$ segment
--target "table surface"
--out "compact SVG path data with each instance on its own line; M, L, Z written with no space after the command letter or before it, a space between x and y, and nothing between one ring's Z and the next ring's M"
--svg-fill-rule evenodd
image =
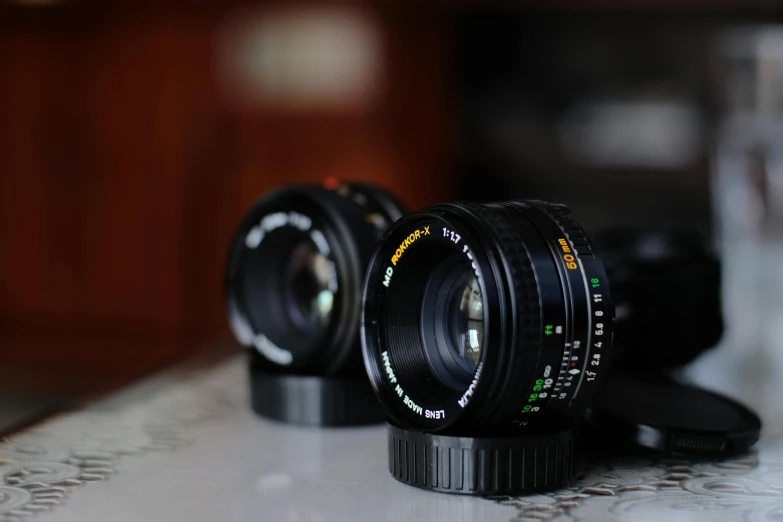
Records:
M696 462L672 459L635 459L589 464L574 485L551 492L515 498L482 499L426 492L397 483L386 471L385 427L322 429L290 427L256 418L248 409L243 360L235 357L206 369L181 369L157 375L78 411L63 414L0 442L0 522L16 522L33 518L42 522L107 520L116 521L367 521L543 521L697 520L722 521L783 519L783 438L763 437L755 453L723 462Z

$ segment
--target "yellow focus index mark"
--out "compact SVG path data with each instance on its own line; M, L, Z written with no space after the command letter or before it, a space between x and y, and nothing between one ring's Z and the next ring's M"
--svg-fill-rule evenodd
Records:
M396 266L396 264L406 249L413 243L421 237L428 235L430 235L430 226L426 226L421 230L416 230L403 240L399 247L396 250L394 254L391 259L392 264Z

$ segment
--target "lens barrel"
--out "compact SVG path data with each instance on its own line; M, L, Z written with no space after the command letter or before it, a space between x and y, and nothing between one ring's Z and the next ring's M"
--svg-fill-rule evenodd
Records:
M441 204L404 218L385 235L372 260L366 280L362 336L365 364L376 392L393 421L404 428L459 434L505 434L514 427L572 419L583 412L608 364L612 353L612 327L614 312L603 267L594 256L587 236L571 217L568 207L536 201L518 201L494 204ZM475 278L477 290L472 302L481 302L480 327L467 331L478 349L475 370L459 363L453 351L441 348L449 342L449 306L434 306L443 287L460 286L459 277Z
M361 400L352 411L342 403L360 391L372 395L362 367L358 333L361 308L361 286L365 270L377 241L388 226L402 215L402 207L385 191L369 185L343 184L332 190L315 185L289 186L269 193L253 206L241 222L231 246L226 266L225 289L227 311L231 327L237 341L249 349L252 403L256 412L268 417L300 424L357 424L381 421L383 416L374 400L365 405L373 411L363 415L356 412L365 408Z
M611 360L614 310L604 269L594 255L589 240L565 206L536 201L513 201L481 205L458 203L436 205L402 219L385 234L372 259L365 282L362 340L365 363L373 387L396 428L457 438L540 437L543 429L557 434L583 413Z

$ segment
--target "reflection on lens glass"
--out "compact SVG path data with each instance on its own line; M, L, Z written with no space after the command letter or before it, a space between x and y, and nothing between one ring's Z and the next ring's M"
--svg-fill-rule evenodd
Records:
M451 317L452 324L450 328L454 342L453 348L457 351L456 355L472 370L476 370L480 359L482 343L484 334L483 329L483 302L478 282L475 276L471 274L465 285L461 287L457 296L459 307Z
M316 249L314 245L308 241L299 245L293 250L289 267L289 283L296 314L305 322L315 326L324 326L328 321L334 302L334 293L329 289L330 273L330 265L328 259Z

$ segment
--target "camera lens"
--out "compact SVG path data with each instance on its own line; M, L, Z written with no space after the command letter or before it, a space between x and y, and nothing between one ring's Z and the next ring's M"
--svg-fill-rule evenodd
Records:
M339 373L350 368L360 369L357 332L361 303L360 296L363 274L374 246L383 231L402 214L400 207L390 195L375 187L351 184L330 190L317 186L295 186L279 189L265 196L249 211L238 230L229 255L225 285L229 318L236 337L241 344L252 347L259 360L268 365L325 374Z
M634 229L605 230L593 238L614 289L613 296L616 307L615 340L620 354L614 366L652 376L686 365L718 343L723 332L723 323L721 297L721 262L711 251L706 239L698 233L685 229L646 230Z
M301 411L315 411L313 418L328 410L348 412L346 408L325 404L335 397L334 404L363 390L358 383L347 384L321 380L305 385L302 376L337 379L353 378L367 384L362 365L358 333L361 308L361 283L375 244L383 233L402 213L400 205L383 190L368 185L344 184L332 190L317 186L290 186L269 193L251 208L237 230L227 260L225 287L228 316L236 339L249 348L252 379L259 382L253 391L254 404L262 414L286 420L302 417Z
M518 201L488 204L440 204L400 220L386 234L377 248L365 281L362 339L365 362L373 387L395 426L425 432L471 436L503 435L524 429L556 429L583 412L612 356L613 308L603 267L594 255L588 237L571 217L569 208L538 201Z

